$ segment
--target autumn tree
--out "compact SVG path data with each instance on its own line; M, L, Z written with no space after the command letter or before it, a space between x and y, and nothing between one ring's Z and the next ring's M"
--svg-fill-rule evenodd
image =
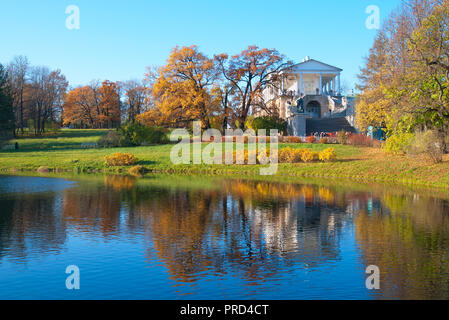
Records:
M359 84L358 88L361 92L358 98L356 116L357 125L363 132L370 125L382 127L386 127L389 133L395 132L410 131L414 129L415 122L410 120L412 116L411 109L413 105L413 93L416 89L410 82L412 67L416 60L412 55L408 43L412 39L414 30L420 29L423 23L441 1L439 0L407 0L402 3L400 7L391 14L379 32L372 47L359 76Z
M419 28L415 30L412 36L408 42L412 64L409 69L407 81L411 94L412 102L407 111L412 115L415 122L427 128L438 129L442 138L449 133L449 18L449 1L445 1L444 3L436 7L432 13L422 23ZM445 139L441 139L443 143Z
M99 104L98 121L101 128L111 128L119 126L121 121L121 104L119 90L117 83L105 80L99 90L100 96L99 100Z
M244 125L249 114L254 109L265 109L266 107L262 100L262 92L269 85L276 86L277 81L276 76L280 70L289 67L292 63L285 60L284 56L274 49L260 48L256 46L250 46L237 55L230 57L226 54L215 55L215 59L222 75L228 83L228 88L233 90L232 92L235 96L236 103L232 105L233 119L237 120L240 128L244 128Z
M154 103L154 109L147 111L138 118L145 123L155 123L168 126L177 126L186 125L192 121L197 120L202 122L203 127L207 129L211 127L212 118L217 115L219 105L210 93L217 78L217 69L213 60L207 57L195 46L188 47L175 47L172 52L166 65L158 69L156 78L153 74L147 74L146 79L150 84L151 97ZM159 117L154 120L154 116Z
M120 125L120 98L119 89L116 83L108 81L104 81L100 87L94 82L87 86L81 86L70 91L67 95L63 109L63 121L64 125L70 125L78 127L103 128L112 128Z
M388 40L384 31L380 31L376 38L368 56L365 61L365 67L362 68L358 77L359 83L357 88L363 92L358 98L357 105L356 122L359 129L364 131L371 125L381 127L385 125L388 110L390 106L388 101L385 96L387 73L389 73L388 64Z
M96 124L93 95L92 89L88 86L83 86L74 89L68 92L63 108L63 125L68 125L80 127L89 127L94 128Z

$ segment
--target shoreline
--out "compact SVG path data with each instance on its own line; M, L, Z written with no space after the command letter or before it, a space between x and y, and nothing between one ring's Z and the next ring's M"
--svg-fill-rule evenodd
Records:
M47 176L70 175L71 177L94 176L112 176L116 175L140 178L159 176L186 177L203 177L259 180L264 181L266 180L287 183L300 183L302 179L315 179L325 182L331 183L335 182L339 183L343 182L350 183L375 184L390 187L399 186L397 187L410 188L429 191L434 190L449 195L449 185L442 182L429 181L417 179L403 178L385 178L368 176L356 175L357 176L345 175L325 174L317 172L307 172L301 170L301 166L297 166L294 164L282 164L283 168L280 168L277 174L268 176L263 176L259 174L260 165L250 166L241 166L241 169L222 169L215 166L208 168L199 168L195 165L191 165L186 168L178 168L172 167L164 169L156 168L145 168L146 172L142 175L133 175L127 171L132 167L116 167L103 170L93 169L78 170L75 166L72 170L68 169L49 168L45 173L30 169L0 168L0 175L21 176ZM292 171L285 167L293 166Z
M20 149L16 151L0 151L0 174L37 174L39 167L44 173L69 174L129 175L129 169L136 165L143 167L146 175L166 174L175 175L199 175L223 177L236 176L264 179L259 170L263 165L201 165L187 164L175 165L169 160L173 144L132 147L82 149L83 144L97 142L100 137L106 134L109 130L76 130L64 129L56 135L48 137L30 138L21 138L10 142L20 141ZM443 163L431 164L416 159L403 156L388 155L381 149L370 147L358 147L349 145L308 143L279 143L279 149L287 148L298 149L305 148L318 152L330 147L334 148L338 159L332 162L290 163L279 165L275 179L301 179L312 178L332 180L347 180L352 182L393 184L406 187L411 186L449 192L449 154L445 155ZM104 157L117 152L133 154L138 160L133 166L125 167L105 167Z

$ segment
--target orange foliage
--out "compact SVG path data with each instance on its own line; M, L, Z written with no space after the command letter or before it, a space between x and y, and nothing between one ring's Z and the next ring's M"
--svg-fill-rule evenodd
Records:
M67 95L63 110L63 121L64 125L71 125L79 127L100 128L111 128L120 125L120 97L116 83L105 81L98 88L94 85L79 87L71 91Z
M147 74L146 80L152 83L150 90L154 104L155 110L151 110L139 116L138 121L148 124L161 124L171 126L178 126L194 120L201 121L206 129L211 128L211 119L214 112L216 112L219 106L219 101L213 98L211 93L213 82L217 77L217 73L214 61L208 58L200 52L196 46L188 47L175 47L172 52L166 65L162 67L157 71L157 76L151 73Z

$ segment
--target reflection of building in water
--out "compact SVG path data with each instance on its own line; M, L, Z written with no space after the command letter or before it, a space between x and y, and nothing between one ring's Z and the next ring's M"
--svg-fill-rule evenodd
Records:
M344 210L331 203L330 197L324 198L325 202L319 195L323 194L323 190L321 187L318 193L314 188L302 189L306 191L303 197L287 201L284 206L281 206L275 210L266 208L250 207L248 214L252 220L253 228L262 232L265 246L270 252L283 255L293 255L297 261L302 261L311 264L330 259L334 259L338 257L339 253L339 242L340 230L345 224L348 217Z

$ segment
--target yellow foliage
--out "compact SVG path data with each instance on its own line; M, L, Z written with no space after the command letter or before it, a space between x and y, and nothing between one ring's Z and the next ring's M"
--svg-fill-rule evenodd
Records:
M134 164L137 162L137 158L133 155L128 153L122 153L118 152L112 155L106 156L105 157L105 162L107 166L129 166Z
M144 175L145 171L146 171L145 167L138 165L136 166L134 166L128 170L129 174L133 175L134 176L140 177L140 176Z
M308 149L304 149L301 156L301 160L306 163L313 162L313 161L317 161L319 158L319 156L317 152L314 152Z
M327 148L319 153L319 160L325 162L332 161L336 160L336 154L334 148Z

